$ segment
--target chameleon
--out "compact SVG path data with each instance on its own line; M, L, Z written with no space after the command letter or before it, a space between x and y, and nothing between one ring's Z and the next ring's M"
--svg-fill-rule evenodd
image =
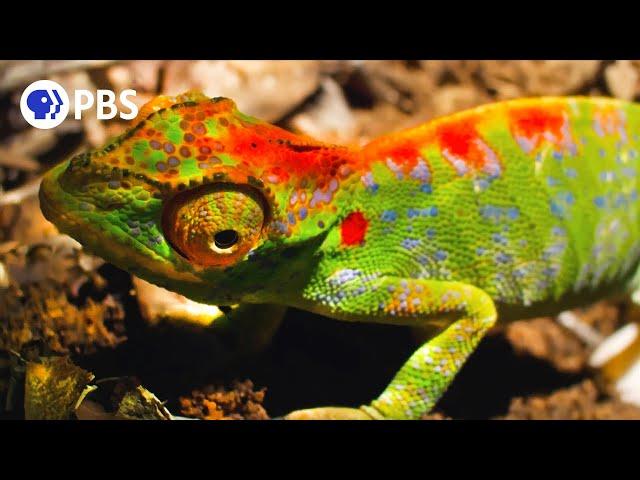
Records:
M435 329L435 334L416 349L377 398L357 408L333 406L297 410L285 419L419 419L432 409L484 336L496 323L551 314L635 288L640 257L640 205L638 201L640 105L610 98L588 97L538 97L490 103L376 138L363 146L332 145L288 131L240 112L232 100L192 91L178 96L159 96L144 106L130 129L103 147L66 159L45 174L39 193L44 216L95 254L145 280L200 302L218 305L271 305L300 308L342 321L371 322ZM253 327L259 329L259 307Z

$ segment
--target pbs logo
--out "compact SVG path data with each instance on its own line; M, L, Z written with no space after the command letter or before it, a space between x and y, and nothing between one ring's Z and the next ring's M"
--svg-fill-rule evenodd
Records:
M20 107L22 115L29 124L40 129L51 129L61 124L65 119L69 113L70 103L69 98L66 92L58 83L48 80L39 80L29 85L22 94L20 102Z
M54 81L46 80L39 80L29 85L24 91L21 97L20 106L23 117L32 126L41 129L51 129L61 124L69 114L70 108L70 99L63 87ZM136 90L126 89L120 92L119 99L121 107L125 107L129 111L118 111L115 93L110 90L103 89L97 90L95 96L91 91L77 88L74 92L74 118L80 121L83 113L91 109L95 103L96 119L101 120L111 120L118 114L122 120L132 120L138 115L138 106L130 99L136 95Z

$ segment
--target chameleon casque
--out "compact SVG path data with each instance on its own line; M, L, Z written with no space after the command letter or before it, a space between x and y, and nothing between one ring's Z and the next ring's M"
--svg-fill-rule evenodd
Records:
M329 145L287 131L239 112L232 100L190 92L177 97L159 97L143 107L133 127L104 148L73 157L53 168L44 178L39 195L45 216L91 251L135 275L200 302L219 305L272 304L297 307L342 320L416 326L437 325L440 332L416 350L377 399L359 408L326 407L295 412L288 418L369 418L416 419L431 409L483 337L496 322L554 313L636 286L635 274L640 260L640 227L638 193L640 105L611 99L579 97L522 99L481 106L377 139L362 148Z

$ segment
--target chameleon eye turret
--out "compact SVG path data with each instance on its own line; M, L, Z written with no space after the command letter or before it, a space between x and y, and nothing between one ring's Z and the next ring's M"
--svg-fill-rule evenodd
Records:
M179 194L169 201L163 212L163 225L164 233L175 250L190 261L204 267L226 267L234 264L243 259L250 250L255 247L260 238L265 219L264 201L259 194L249 187L238 186L231 184L217 184L202 187Z

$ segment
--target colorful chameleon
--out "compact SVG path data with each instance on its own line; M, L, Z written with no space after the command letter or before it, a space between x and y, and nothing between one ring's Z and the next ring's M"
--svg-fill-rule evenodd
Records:
M342 320L415 326L440 325L440 333L415 351L378 398L359 408L326 407L295 412L287 418L368 418L417 419L431 409L496 320L519 319L557 312L638 285L634 276L640 260L640 227L638 193L640 105L604 98L534 98L491 104L449 116L378 139L360 149L324 144L241 114L231 100L190 93L175 98L158 97L143 108L135 126L101 150L85 153L59 164L46 175L39 194L45 216L95 253L131 273L200 302L222 305L241 303L292 306Z

